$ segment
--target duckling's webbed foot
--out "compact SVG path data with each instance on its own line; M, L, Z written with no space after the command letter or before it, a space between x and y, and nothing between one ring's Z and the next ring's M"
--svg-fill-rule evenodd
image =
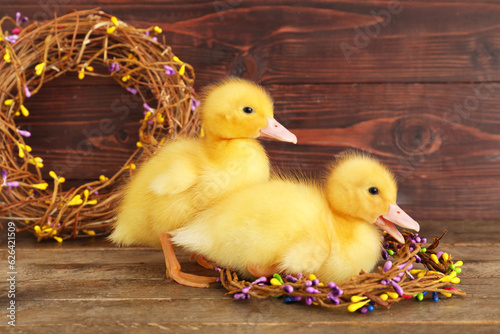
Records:
M247 271L252 275L258 278L259 277L271 277L275 272L276 274L278 265L276 264L266 267L249 263L248 265L247 263Z
M165 258L166 268L167 268L166 275L174 280L178 283L183 285L200 288L208 288L210 283L216 281L216 277L209 277L194 275L181 272L181 267L176 257L171 239L171 235L167 233L163 233L160 235L160 239Z
M193 252L193 253L190 254L190 260L196 259L197 263L201 266L207 269L213 270L214 269L216 265L215 264L211 262L206 260L202 255L197 254Z

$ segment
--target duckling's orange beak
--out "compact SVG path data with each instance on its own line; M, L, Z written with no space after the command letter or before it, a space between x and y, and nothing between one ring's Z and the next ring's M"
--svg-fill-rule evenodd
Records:
M404 228L412 229L419 232L420 227L418 223L414 220L407 214L397 205L391 203L389 207L388 213L377 218L375 224L384 230L392 236L401 243L404 243L404 238L400 232L397 229L394 224L398 225Z
M265 137L272 138L278 140L287 142L291 142L295 144L297 143L297 137L278 122L273 118L267 118L267 124L266 128L260 130L261 133L259 137Z

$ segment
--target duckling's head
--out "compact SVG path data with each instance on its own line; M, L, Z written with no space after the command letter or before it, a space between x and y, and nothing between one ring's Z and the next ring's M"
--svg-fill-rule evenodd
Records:
M365 153L354 151L349 151L342 154L333 164L327 179L326 194L333 211L341 216L376 224L400 242L404 242L404 238L393 224L419 231L419 224L415 221L396 205L397 191L397 185L394 177L387 167L374 158Z
M200 112L204 131L207 137L222 139L256 138L260 136L270 137L278 140L296 143L297 141L296 137L274 119L273 101L269 93L260 86L250 81L231 77L206 87L203 93Z

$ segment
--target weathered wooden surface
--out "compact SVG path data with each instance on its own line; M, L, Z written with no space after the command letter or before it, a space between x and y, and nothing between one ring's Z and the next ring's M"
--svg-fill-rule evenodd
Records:
M187 61L193 64L202 83L210 81L215 77L229 73L244 76L267 84L275 83L404 82L424 82L477 81L479 76L487 76L500 81L499 49L500 29L498 22L500 11L499 1L441 1L437 3L433 0L415 1L396 0L376 1L305 1L268 0L172 1L158 0L139 3L128 0L88 1L62 0L33 2L26 0L3 0L2 12L13 16L19 9L26 15L40 19L51 18L54 11L63 14L70 10L99 7L136 26L150 26L157 23L164 30L167 43ZM343 42L357 49L348 62L340 46Z
M419 219L494 219L500 217L497 190L500 186L500 48L499 1L380 1L299 1L269 0L173 1L160 0L139 3L128 0L90 1L57 0L34 3L26 0L3 0L0 14L14 15L19 9L25 15L40 19L49 18L55 10L60 16L69 10L99 7L138 27L145 27L157 24L164 30L165 41L181 59L194 65L197 77L196 88L230 73L264 83L276 100L277 118L298 135L299 145L267 143L272 161L279 168L294 168L316 176L332 157L341 150L352 147L364 149L375 154L394 169L401 183L400 202ZM49 84L40 94L25 102L32 114L20 123L34 131L29 143L45 160L48 166L62 166L68 180L94 179L101 174L112 174L135 147L137 121L142 113L141 105L127 99L122 89L109 80L77 80L75 74ZM112 119L113 132L96 133L103 118ZM346 58L347 44L355 51ZM130 113L127 118L121 119L124 110Z
M216 284L208 289L197 289L181 286L167 280L161 251L147 248L115 248L103 239L66 241L62 244L51 242L37 243L32 236L17 236L16 253L17 280L16 285L16 330L7 327L4 308L7 290L5 280L0 283L0 293L2 308L0 312L0 332L23 333L85 332L117 333L130 330L139 333L168 331L177 332L213 332L250 333L267 331L293 333L307 332L318 333L334 329L336 333L367 332L372 331L425 333L443 331L469 330L475 333L492 333L500 324L500 244L497 236L500 232L498 221L477 221L447 222L431 221L422 223L421 235L429 237L440 234L445 229L449 230L439 249L449 252L455 259L464 261L460 287L468 293L466 297L441 298L436 304L428 297L422 302L411 300L394 304L390 310L378 309L368 314L349 313L344 309L329 310L301 305L287 305L280 299L237 301L224 295L225 291ZM187 254L179 252L180 263L187 272L212 274L188 260ZM0 268L7 273L6 246L2 243Z

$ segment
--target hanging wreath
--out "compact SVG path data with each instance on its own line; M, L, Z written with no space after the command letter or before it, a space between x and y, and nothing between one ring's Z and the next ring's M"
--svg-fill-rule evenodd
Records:
M0 22L0 158L0 219L19 220L18 231L31 230L39 240L53 238L60 242L67 238L108 233L114 220L114 208L121 194L115 185L135 169L135 163L150 156L163 141L179 134L189 135L198 132L199 126L195 113L198 103L193 88L194 72L192 67L175 56L170 48L159 42L157 38L162 31L158 26L145 29L137 29L111 15L98 10L76 11L50 21L27 24L28 19L17 12L16 18L4 17ZM26 101L33 95L39 93L44 83L68 73L82 80L87 76L98 76L111 77L131 94L137 95L143 102L145 113L138 130L139 138L136 149L116 174L108 177L101 175L100 179L63 191L64 176L50 170L48 179L42 178L43 158L30 149L29 142L30 133L16 125L16 119L30 116ZM5 35L3 31L7 25L13 26L12 34ZM107 70L101 73L93 68L103 64Z

